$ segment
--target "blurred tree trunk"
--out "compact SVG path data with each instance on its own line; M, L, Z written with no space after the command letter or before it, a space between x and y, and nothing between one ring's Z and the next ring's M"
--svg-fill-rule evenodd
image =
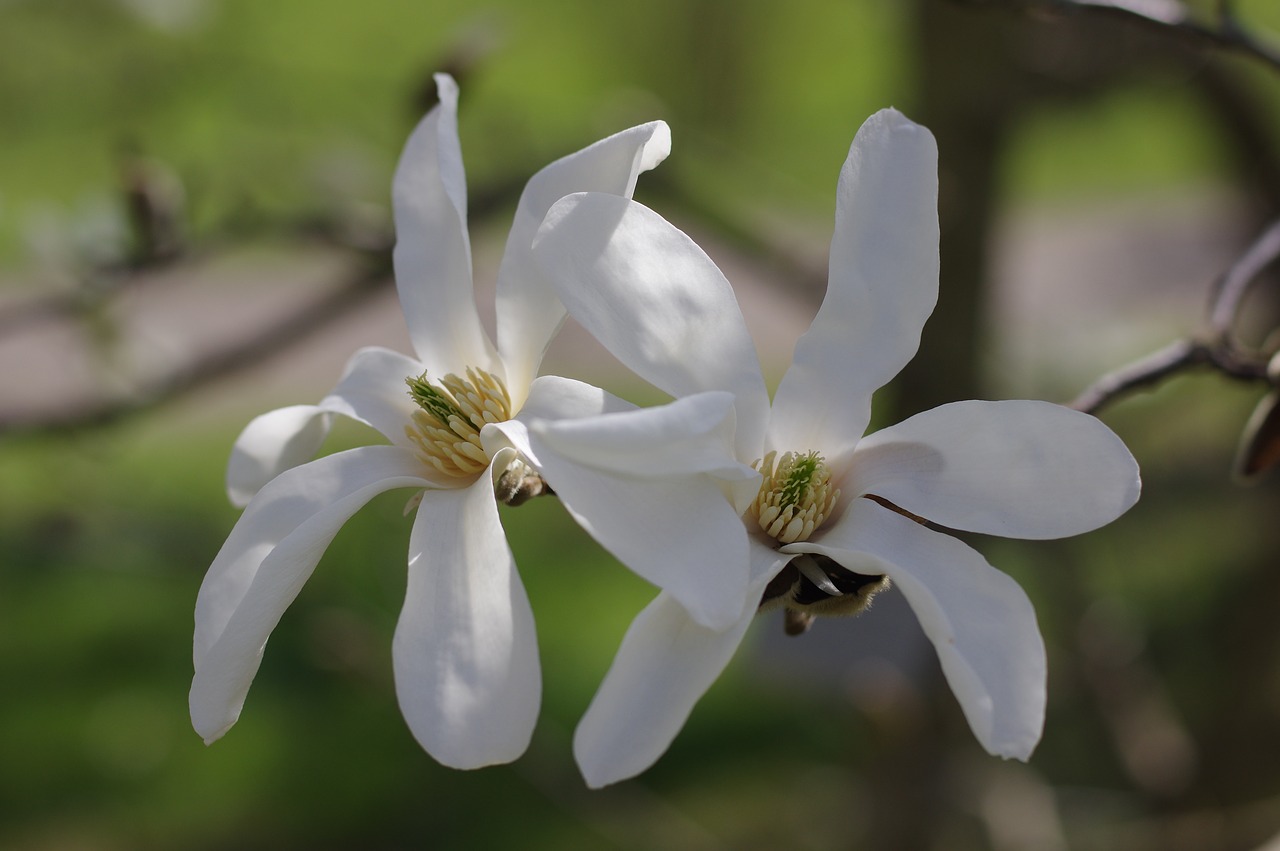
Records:
M991 273L991 239L1000 196L1001 167L1012 134L1026 110L1048 98L1092 94L1118 83L1144 52L1133 48L1128 34L1090 20L1045 22L1008 9L950 0L914 0L914 51L919 75L912 117L932 130L939 145L940 290L938 304L924 332L919 353L892 384L891 409L882 413L887 424L950 401L988 397L982 371ZM969 734L937 667L924 684L926 709L919 726L905 741L884 742L870 770L877 798L869 848L934 849L940 831L952 744Z
M940 160L941 281L938 306L925 329L919 354L891 386L890 410L877 412L886 424L946 402L985 396L982 365L990 274L990 240L999 198L1000 166L1011 136L1026 110L1057 99L1095 96L1134 79L1135 72L1172 68L1175 72L1198 71L1188 82L1220 131L1244 178L1240 183L1264 216L1280 210L1280 161L1266 114L1231 68L1201 59L1180 42L1086 15L1038 21L1006 3L977 4L946 0L914 0L915 67L919 75L912 118L930 128L938 140ZM920 724L903 736L879 743L867 769L873 794L867 848L934 849L951 826L942 824L948 803L952 746L965 732L937 668L928 681ZM1274 646L1274 594L1280 575L1271 564L1251 573L1248 598L1256 605L1242 605L1220 633L1225 657L1237 660L1225 689L1244 704L1251 686L1264 679L1274 653L1242 653L1242 648ZM1209 752L1220 750L1233 758L1209 763L1210 788L1231 789L1223 777L1251 742L1263 741L1257 730L1273 717L1271 708L1251 715L1246 734L1235 728L1221 730ZM1147 799L1154 809L1177 804ZM1273 501L1274 488L1258 498ZM1275 549L1266 549L1266 560L1273 560Z
M989 276L988 245L997 197L998 169L1013 114L1021 100L1013 87L1018 71L1010 53L1014 30L1007 18L978 13L945 0L915 0L915 66L920 74L912 118L932 130L939 144L939 212L941 236L941 279L938 305L925 329L918 355L894 381L884 422L895 422L920 411L957 399L982 397L981 346ZM878 744L867 770L874 796L867 848L924 849L935 848L942 814L946 812L948 762L959 715L936 665L920 685L924 694L918 725L906 735Z
M1022 98L1016 88L1019 70L1011 51L1017 34L1009 17L987 14L944 0L916 0L915 39L919 79L913 118L933 131L939 146L939 213L941 232L941 281L938 306L925 329L919 354L895 381L893 421L945 402L981 397L980 348L989 267L988 246L997 195L998 170L1013 115Z

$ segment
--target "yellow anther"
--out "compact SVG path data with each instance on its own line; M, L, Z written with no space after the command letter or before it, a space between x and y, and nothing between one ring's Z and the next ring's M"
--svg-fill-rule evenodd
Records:
M405 433L414 444L420 457L442 473L456 477L474 476L486 468L491 460L481 444L480 433L485 424L510 420L510 399L502 379L486 371L468 367L465 379L451 373L432 383L423 375L406 379L411 395L422 409L413 413L412 423L405 427Z
M787 452L778 459L776 452L771 452L753 465L764 477L756 499L748 509L764 532L784 544L806 540L822 525L840 495L840 491L832 487L830 470L818 452L799 454Z

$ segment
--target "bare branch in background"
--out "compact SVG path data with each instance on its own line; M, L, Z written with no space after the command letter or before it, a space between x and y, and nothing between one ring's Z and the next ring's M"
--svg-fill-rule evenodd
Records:
M296 306L288 315L242 339L228 342L155 378L143 381L139 389L127 395L90 397L63 408L32 413L11 413L0 409L0 438L69 432L108 425L159 406L255 366L347 317L353 308L380 293L392 282L391 253L394 235L385 227L353 226L340 212L325 216L260 222L254 237L260 241L265 235L301 246L318 242L347 251L356 267L341 284L309 302ZM154 192L135 163L122 171L121 198L131 220L133 248L121 259L93 264L78 273L78 286L72 291L34 297L0 306L0 336L17 333L43 322L92 322L111 301L128 291L145 287L157 279L148 273L176 266L203 264L245 241L234 233L217 235L194 246L176 237L181 231L180 211L158 209ZM470 208L473 225L513 205L524 185L517 179L504 179L473 192Z
M1193 43L1244 56L1261 62L1280 74L1280 47L1252 33L1234 12L1233 3L1223 0L1217 4L1215 20L1212 24L1199 22L1185 4L1176 0L1002 0L1008 3L1049 13L1068 14L1081 13L1112 17Z
M1152 388L1168 377L1206 363L1208 359L1205 347L1191 340L1178 340L1165 347L1103 376L1079 395L1070 403L1070 407L1088 413L1095 413L1105 405L1119 397L1144 389Z
M189 256L185 234L186 212L185 188L177 173L166 164L144 155L136 140L126 139L117 151L120 204L128 229L128 245L117 246L119 254L115 260L94 262L78 276L77 287L72 291L40 296L0 306L0 335L15 332L32 324L90 312L123 290L144 280L144 273L169 267Z
M379 292L391 279L391 233L365 233L357 239L346 233L340 221L274 222L272 229L290 241L314 242L317 238L344 249L359 260L357 269L340 285L248 337L225 344L142 384L140 389L125 395L98 395L59 409L23 414L0 411L0 437L65 432L107 425L160 405L257 364L344 317L357 304ZM121 191L131 224L133 248L119 259L91 264L77 273L77 288L67 292L39 296L0 307L0 337L46 322L92 323L106 305L127 291L143 288L158 279L149 273L182 265L197 266L235 246L235 237L215 238L193 249L178 237L182 224L179 210L159 210L136 164L124 170Z
M1203 366L1208 367L1229 378L1256 381L1268 381L1267 365L1272 353L1252 349L1241 344L1233 330L1244 297L1265 270L1280 257L1280 220L1265 230L1216 283L1208 314L1208 330L1203 334L1180 339L1159 350L1102 377L1070 403L1071 407L1092 414L1107 404L1136 391L1154 387L1167 378Z
M335 322L346 318L354 307L377 294L392 281L388 254L354 274L339 287L246 338L223 346L146 384L141 390L123 398L96 399L58 411L25 417L0 415L0 437L66 432L107 425L158 406L243 370L257 365Z
M1280 220L1265 230L1217 283L1209 317L1210 327L1215 334L1224 336L1229 334L1239 312L1240 305L1249 287L1267 267L1280 257Z

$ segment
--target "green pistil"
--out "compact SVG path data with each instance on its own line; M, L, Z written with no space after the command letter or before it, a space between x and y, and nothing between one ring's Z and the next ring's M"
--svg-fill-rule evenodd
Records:
M812 451L803 456L795 458L786 474L786 479L781 489L779 504L781 508L797 505L803 500L811 485L822 461L821 457L818 452Z
M448 394L428 381L426 371L421 376L414 378L406 378L410 396L425 411L433 417L443 426L448 427L450 417L455 416L467 421L467 417Z

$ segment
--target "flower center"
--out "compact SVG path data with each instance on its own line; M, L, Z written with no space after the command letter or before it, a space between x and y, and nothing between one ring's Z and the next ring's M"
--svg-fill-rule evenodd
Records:
M425 372L421 376L405 378L410 395L421 409L413 413L412 423L405 427L405 433L415 445L421 458L447 476L466 477L476 475L488 466L490 459L481 444L480 431L486 424L510 420L510 399L502 379L483 370L467 367L465 379L451 373L434 382L429 381Z
M785 544L806 540L825 521L840 494L839 490L831 486L831 472L819 452L798 453L786 452L779 459L776 452L771 452L752 466L764 476L757 498L748 509L765 533Z

